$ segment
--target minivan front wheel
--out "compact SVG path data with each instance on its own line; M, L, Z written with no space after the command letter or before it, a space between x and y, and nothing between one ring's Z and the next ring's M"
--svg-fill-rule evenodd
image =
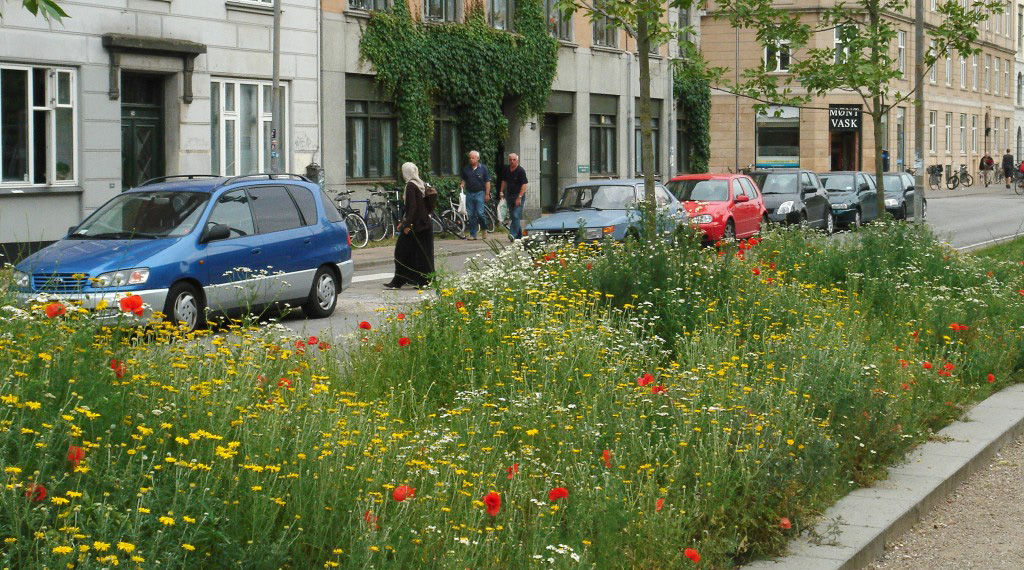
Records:
M328 267L320 267L315 275L307 301L302 307L304 314L310 318L326 318L333 314L336 307L338 291L338 284L334 273Z
M194 286L186 282L178 282L170 290L165 305L164 312L169 322L179 327L184 327L187 332L191 332L203 327L206 323L202 298Z

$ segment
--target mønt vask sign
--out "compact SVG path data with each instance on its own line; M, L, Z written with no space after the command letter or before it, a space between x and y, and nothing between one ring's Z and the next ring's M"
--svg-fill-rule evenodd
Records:
M834 132L855 132L860 131L862 114L859 105L830 105L828 110L829 122L829 131Z

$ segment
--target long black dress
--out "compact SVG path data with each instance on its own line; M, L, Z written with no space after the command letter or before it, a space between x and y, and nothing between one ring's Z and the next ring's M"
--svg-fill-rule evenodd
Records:
M429 216L430 212L426 198L416 185L411 182L405 188L405 214L401 223L403 230L399 233L395 248L395 276L390 283L391 287L411 284L415 286L426 286L429 282L430 276L434 271L434 251L432 226ZM405 227L411 228L408 234L404 232Z

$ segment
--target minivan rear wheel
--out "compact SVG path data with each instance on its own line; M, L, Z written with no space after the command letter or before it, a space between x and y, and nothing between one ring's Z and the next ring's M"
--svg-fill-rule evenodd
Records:
M320 267L315 275L307 301L302 307L304 314L310 318L326 318L333 314L337 304L338 286L337 280L333 271L326 267Z
M165 305L164 312L169 322L176 326L185 328L186 332L192 332L205 326L205 312L201 295L192 284L185 282L178 282L170 290Z

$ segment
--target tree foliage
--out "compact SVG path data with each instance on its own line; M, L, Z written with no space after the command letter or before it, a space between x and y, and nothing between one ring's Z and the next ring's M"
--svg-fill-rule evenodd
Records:
M45 19L60 22L66 17L70 17L63 9L56 0L22 0L23 7L35 16L41 16ZM2 18L2 4L0 4L0 18Z
M683 131L689 143L687 162L689 172L706 172L709 166L710 156L710 123L711 101L710 81L698 66L690 59L681 59L673 61L674 96L680 109L679 116ZM684 148L677 148L677 152L684 153Z
M525 119L542 113L549 96L557 65L557 41L548 35L541 0L517 0L513 21L514 33L493 29L486 22L482 5L478 2L470 4L464 23L423 23L412 17L405 0L396 0L391 11L373 13L360 41L360 58L372 66L386 91L394 96L398 114L399 160L420 164L422 173L428 171L432 138L432 108L436 103L445 104L458 118L458 129L463 148L479 150L483 162L487 163L495 157L499 145L508 135L508 120L503 112L507 103L515 104L517 117Z

